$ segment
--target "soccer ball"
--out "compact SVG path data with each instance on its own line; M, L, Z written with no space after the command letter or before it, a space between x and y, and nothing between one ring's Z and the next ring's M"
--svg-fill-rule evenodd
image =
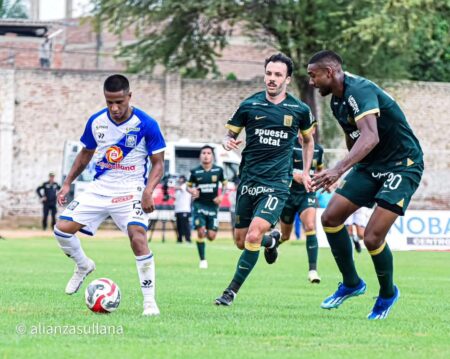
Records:
M121 295L119 287L112 280L105 278L100 278L91 282L87 287L85 291L85 298L86 304L91 311L98 313L109 313L115 311L118 307L120 303Z

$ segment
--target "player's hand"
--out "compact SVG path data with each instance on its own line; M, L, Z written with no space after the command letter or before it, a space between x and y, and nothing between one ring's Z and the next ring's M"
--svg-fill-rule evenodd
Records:
M195 199L199 197L200 193L200 191L196 188L192 188L192 190L190 192L192 196L193 199Z
M303 172L302 175L302 182L307 192L312 192L313 190L312 181L310 175L307 173Z
M223 197L224 196L220 195L216 197L213 200L213 201L216 205L220 205L221 201L222 203Z
M70 192L70 185L68 184L63 184L63 185L60 190L60 191L57 192L57 203L61 206L63 206L67 201L66 195Z
M312 187L313 191L316 191L320 189L324 189L325 191L330 192L332 188L333 184L337 182L341 176L341 172L334 168L332 169L325 170L315 175L313 179L312 180Z
M152 192L148 192L144 190L143 194L142 195L141 204L142 210L146 213L150 213L154 211L155 209L154 201L153 199Z
M237 140L233 138L229 137L228 137L224 139L222 143L224 149L228 151L232 150L233 149L238 149L238 146L244 141L240 140Z
M293 175L293 180L298 183L300 184L304 183L302 181L302 173L298 172L294 172Z

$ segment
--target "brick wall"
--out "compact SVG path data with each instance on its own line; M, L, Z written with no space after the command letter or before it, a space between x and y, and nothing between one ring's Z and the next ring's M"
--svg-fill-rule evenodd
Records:
M79 138L90 115L103 107L102 84L108 73L100 72L21 70L0 70L0 92L9 96L0 96L0 216L23 215L39 215L40 205L34 192L36 187L46 179L49 171L55 171L60 177L64 141ZM189 139L193 141L219 142L225 133L224 124L241 101L249 95L262 89L260 79L249 81L218 81L182 80L176 75L172 74L165 77L154 77L134 75L129 76L133 92L132 103L157 119L167 140ZM450 183L450 169L447 120L450 109L450 84L402 82L388 88L401 104L426 153L426 173L412 205L416 208L449 208L450 190L444 183ZM11 174L10 178L4 174Z

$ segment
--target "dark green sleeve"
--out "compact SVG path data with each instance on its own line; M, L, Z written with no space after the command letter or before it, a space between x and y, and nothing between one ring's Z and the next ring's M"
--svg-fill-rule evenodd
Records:
M303 135L307 134L313 129L316 124L316 121L309 107L305 103L304 105L301 112L300 113L300 120L299 127L300 131Z
M196 178L194 174L194 170L191 170L190 175L190 177L187 183L187 184L188 187L192 187L195 183L196 185Z
M249 108L245 104L241 104L240 106L235 112L229 120L225 126L227 128L235 133L240 133L242 129L246 126Z
M356 122L360 119L369 114L379 114L380 111L379 106L378 98L375 91L375 87L368 84L365 85L360 87L351 87L346 90L346 99L350 113Z

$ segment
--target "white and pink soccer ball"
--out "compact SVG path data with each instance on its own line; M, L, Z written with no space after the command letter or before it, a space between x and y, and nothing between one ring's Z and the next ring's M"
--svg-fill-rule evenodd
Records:
M120 304L121 296L120 290L118 286L111 279L105 278L100 278L91 282L87 287L85 291L85 298L86 304L91 311L98 313L110 313L116 310Z

